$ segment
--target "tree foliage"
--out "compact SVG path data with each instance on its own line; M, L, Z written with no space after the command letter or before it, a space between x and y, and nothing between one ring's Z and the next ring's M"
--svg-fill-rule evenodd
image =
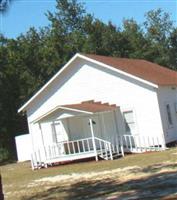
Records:
M54 13L48 12L46 15L49 21L49 25L38 30L31 28L24 34L15 39L9 39L0 34L0 90L1 94L0 103L0 111L1 115L0 120L0 149L5 148L14 153L14 136L27 132L26 126L25 117L17 113L17 109L55 73L77 52L89 53L96 54L119 57L136 58L146 59L176 70L177 68L177 29L172 22L168 13L164 12L160 9L149 11L146 15L144 24L139 24L133 19L124 19L122 22L122 27L118 27L111 22L105 23L86 12L83 4L79 3L75 0L56 0L56 10Z

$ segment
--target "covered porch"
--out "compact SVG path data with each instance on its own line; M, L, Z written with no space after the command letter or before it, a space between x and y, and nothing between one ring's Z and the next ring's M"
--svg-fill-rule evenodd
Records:
M107 103L96 102L92 100L90 101L85 101L78 104L59 106L37 119L34 123L38 126L40 144L37 145L31 156L31 164L33 169L37 168L46 167L58 163L63 163L76 160L91 158L95 158L96 162L100 159L111 160L124 156L124 152L135 153L139 153L149 151L159 151L165 149L161 140L156 136L151 137L147 135L139 134L125 134L122 128L120 132L120 126L125 126L125 121L122 117L119 107L115 105L111 105Z
M46 167L55 163L57 163L82 159L93 157L97 160L99 159L112 160L117 157L124 156L123 145L119 132L118 127L117 113L119 112L119 107L105 103L90 101L86 101L79 104L66 105L57 107L50 112L36 120L35 123L39 123L42 145L40 148L35 150L32 155L32 159L31 163L33 168L37 168L41 166L45 166ZM46 134L48 134L48 142L46 139Z

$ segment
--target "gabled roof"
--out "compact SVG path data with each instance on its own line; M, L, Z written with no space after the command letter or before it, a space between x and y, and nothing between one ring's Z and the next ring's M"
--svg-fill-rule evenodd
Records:
M103 56L87 54L85 54L85 56L95 60L111 66L115 68L143 79L147 81L151 82L157 85L177 85L177 72L161 66L159 65L145 60L137 59L120 58Z
M96 63L105 67L108 67L119 71L120 72L132 77L153 85L156 87L159 85L167 86L172 85L177 85L177 72L174 71L166 68L154 63L145 60L135 59L121 58L102 56L98 55L86 54L76 54L75 56L71 58L61 70L57 73L31 98L17 111L19 112L24 111L27 106L43 91L73 62L77 57Z

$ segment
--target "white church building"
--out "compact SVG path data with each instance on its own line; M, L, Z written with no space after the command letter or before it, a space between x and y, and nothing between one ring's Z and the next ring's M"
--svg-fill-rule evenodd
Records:
M39 165L47 165L84 158L95 157L96 160L103 159L109 160L120 156L124 156L124 152L140 152L165 149L166 144L177 140L177 72L147 61L138 59L128 59L85 54L77 54L71 58L61 70L53 77L30 99L17 111L26 113L28 122L30 138L32 146L32 167L34 168Z

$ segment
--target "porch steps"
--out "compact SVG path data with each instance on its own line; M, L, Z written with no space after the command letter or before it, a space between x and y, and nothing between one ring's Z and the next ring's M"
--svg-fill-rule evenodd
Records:
M108 151L106 152L102 153L104 154L98 153L98 155L99 157L105 160L111 160L114 159L112 160L117 159L122 156L120 153L114 152L112 150L112 153Z

